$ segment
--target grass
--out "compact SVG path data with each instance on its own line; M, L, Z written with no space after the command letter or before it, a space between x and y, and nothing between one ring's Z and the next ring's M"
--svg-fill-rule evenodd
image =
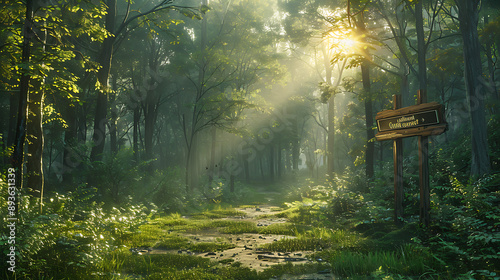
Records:
M130 255L126 257L123 263L123 272L128 274L143 275L150 275L156 273L172 272L178 270L187 270L197 268L208 269L213 265L210 260L202 257L193 256L177 254L159 254L157 255Z
M156 242L154 246L152 247L159 249L172 250L181 249L185 249L189 247L189 239L187 238L172 234L168 236L167 236L160 240Z
M303 233L298 233L296 238L287 238L281 239L275 242L263 245L262 248L266 250L282 252L309 251L322 251L331 248L339 248L344 249L360 247L363 239L357 234L342 230L333 231L325 228L315 228L315 229L307 231Z
M416 276L425 274L433 271L429 265L432 257L424 248L413 245L406 245L398 251L379 251L364 253L345 251L341 251L330 259L332 270L334 274L347 277L358 275L369 275L379 270L386 272L395 274L412 275Z
M219 228L218 230L220 233L233 234L253 233L257 233L259 232L259 228L257 226L254 222L246 221L225 221L227 222L226 226Z
M295 236L302 233L306 232L306 231L311 229L311 227L309 226L302 225L298 225L291 223L277 223L275 224L271 224L271 225L259 228L258 234L267 234L286 235Z
M165 279L202 280L223 280L228 279L255 280L268 279L262 277L254 270L236 265L230 265L231 261L227 261L222 263L205 258L195 256L170 254L154 255L148 255L144 256L127 254L129 255L122 255L123 263L121 271L124 275L117 279L121 279Z
M314 263L309 263L305 264L295 265L290 262L286 262L288 263L282 264L274 265L264 271L260 273L260 277L264 279L277 279L275 277L281 276L285 274L292 275L301 275L305 274L316 273L323 270L329 269L328 264Z
M200 213L194 213L191 217L191 218L196 219L219 219L229 217L242 217L246 216L246 213L241 211L236 210L233 208L228 208L224 209L220 208L219 209L207 210Z
M145 246L153 244L155 248L170 249L186 249L196 252L216 252L236 247L223 238L214 242L194 242L190 239L183 237L181 233L194 233L207 230L211 233L234 234L244 234L248 233L285 235L289 236L268 244L261 245L261 249L278 252L314 251L307 258L327 260L322 262L301 265L285 264L274 265L259 273L243 266L232 259L221 261L215 261L205 258L181 254L149 255L144 256L130 255L118 255L109 259L107 270L121 270L133 278L160 279L268 279L286 274L297 275L312 273L327 269L337 276L354 278L377 274L382 275L392 274L400 276L420 276L433 271L429 262L433 259L431 254L422 247L406 245L414 229L410 227L401 229L388 225L370 225L357 227L353 229L332 230L323 223L322 211L324 207L322 189L309 187L305 199L286 204L286 208L272 207L270 214L259 216L263 218L286 218L288 222L272 224L268 226L257 226L255 221L230 219L224 219L231 217L244 217L246 213L229 206L216 206L198 213L192 213L188 219L178 214L173 214L153 220L139 228L139 233L127 237L123 244L137 246ZM257 204L239 206L243 208L258 208Z
M138 231L132 234L122 235L121 240L117 240L119 244L128 246L129 247L151 247L155 245L158 241L169 237L168 232L153 224L146 224L139 227Z

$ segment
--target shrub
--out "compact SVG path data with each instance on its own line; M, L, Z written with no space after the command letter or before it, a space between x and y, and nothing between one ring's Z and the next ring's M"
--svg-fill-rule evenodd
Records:
M436 219L432 229L434 234L424 237L434 251L441 264L459 272L465 272L471 268L483 271L493 271L500 266L500 210L500 174L496 173L480 179L475 182L462 183L457 178L450 176L449 184L440 186L438 192L445 194L441 196L433 195L435 205L433 209Z

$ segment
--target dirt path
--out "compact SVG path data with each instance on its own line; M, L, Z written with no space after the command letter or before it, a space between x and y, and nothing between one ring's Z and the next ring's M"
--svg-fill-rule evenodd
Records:
M216 252L195 253L187 250L162 250L154 249L149 254L162 254L169 253L186 254L199 256L222 262L239 262L242 266L250 268L260 272L273 265L289 262L296 264L303 264L313 262L307 257L311 252L307 251L291 252L284 253L276 252L264 251L260 249L262 245L278 241L283 238L297 238L293 236L270 234L256 234L252 233L236 234L221 234L215 229L198 232L180 234L189 239L194 243L203 242L218 242L222 241L233 244L234 248ZM224 219L244 221L251 221L258 227L264 227L279 223L284 223L288 220L284 218L273 218L268 214L276 214L280 212L274 211L276 207L271 205L262 205L257 207L251 207L237 208L235 209L245 213L243 217L237 217L222 218ZM322 274L313 274L297 276L284 275L277 279L335 279L332 275L326 272Z

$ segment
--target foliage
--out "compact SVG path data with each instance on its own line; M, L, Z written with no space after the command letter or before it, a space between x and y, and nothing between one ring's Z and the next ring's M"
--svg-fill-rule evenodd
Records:
M129 149L122 149L116 154L107 154L102 161L96 161L87 163L90 167L88 171L88 176L98 185L92 186L97 188L101 196L103 201L119 204L126 199L128 195L132 194L131 188L134 182L141 179L141 166L144 166L148 164L147 162L142 162L138 165L134 160L133 150Z
M341 230L334 231L326 228L315 228L315 229L296 234L296 238L284 238L272 243L266 244L261 247L267 250L281 252L312 251L322 251L331 248L337 248L350 249L357 248L360 244L361 238L355 234Z
M101 269L106 266L105 262L109 260L109 254L119 246L118 240L135 231L145 220L150 211L142 205L133 205L125 202L118 208L114 208L107 212L103 210L102 205L95 202L96 189L80 187L74 191L64 195L55 193L46 198L45 212L49 214L41 215L34 211L33 204L36 200L29 196L22 195L22 207L19 213L21 219L17 229L16 242L19 254L16 264L16 276L24 278L38 278L49 277L62 278L68 275L77 275L82 279L86 278L87 272ZM2 182L2 207L6 203L5 199L6 185ZM5 244L7 235L6 228L2 228L1 243ZM2 262L6 263L5 254L2 254Z
M146 194L142 194L143 197L150 199L154 204L158 206L159 210L165 213L170 213L183 212L189 201L196 202L196 196L187 197L185 186L182 177L182 171L178 168L171 168L161 171L156 171L152 179L145 182L149 181L153 189Z
M347 277L358 275L369 275L378 271L406 275L424 275L430 272L434 272L434 269L430 267L432 264L432 256L428 249L417 245L411 244L400 248L398 251L382 252L376 252L361 253L346 251L341 252L331 257L332 270L335 275Z
M500 174L497 173L480 179L474 182L462 183L451 175L449 184L437 188L442 195L434 194L434 211L437 219L433 227L433 234L427 237L427 241L441 264L449 269L464 272L473 267L476 271L483 270L494 271L500 264L500 254L498 250L500 243L499 227L500 223L500 212L497 206L500 202Z

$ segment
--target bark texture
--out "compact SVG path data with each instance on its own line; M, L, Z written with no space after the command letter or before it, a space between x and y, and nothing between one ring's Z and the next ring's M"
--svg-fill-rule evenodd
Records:
M469 106L469 113L471 124L471 176L478 176L488 174L491 170L490 160L488 150L487 131L485 109L486 87L481 83L482 77L482 68L480 52L481 48L477 29L478 19L478 10L479 0L455 0L459 10L460 30L463 38L464 70L467 99Z

